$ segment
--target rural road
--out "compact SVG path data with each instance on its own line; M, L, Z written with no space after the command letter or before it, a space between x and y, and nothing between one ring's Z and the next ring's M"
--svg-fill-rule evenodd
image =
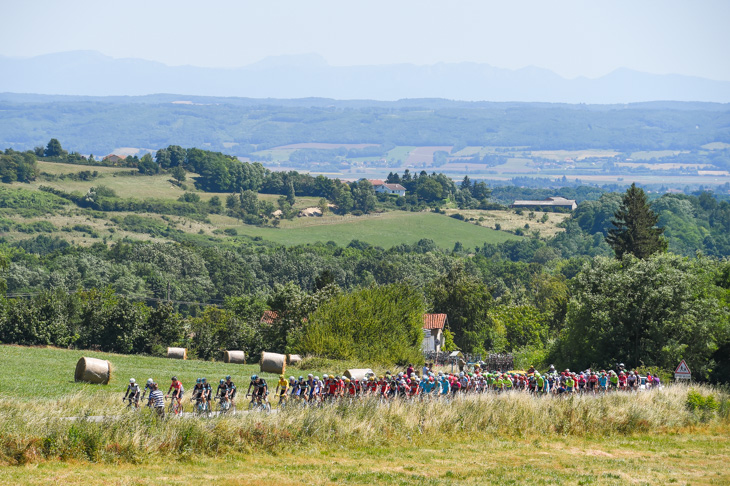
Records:
M84 420L86 421L100 423L109 420L118 419L121 415L110 415L108 416L102 415L96 416L72 417L64 417L63 420L76 421ZM194 418L209 418L221 415L221 412L215 411L210 413L208 417L203 417L193 412L184 412L178 417L187 419ZM240 411L236 410L232 415L239 415L243 414L256 413L248 410ZM278 409L272 409L270 413L278 413ZM166 413L166 417L171 417L170 413Z

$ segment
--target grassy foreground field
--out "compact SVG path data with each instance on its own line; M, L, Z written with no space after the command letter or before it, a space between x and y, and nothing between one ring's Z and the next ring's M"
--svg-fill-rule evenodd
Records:
M223 418L159 420L145 412L122 412L119 392L131 370L144 370L159 376L167 359L111 355L118 374L108 387L76 384L70 380L75 359L86 352L0 345L0 464L12 467L0 467L0 484L211 484L547 484L729 484L730 434L728 394L705 386L670 386L663 390L634 394L616 393L601 397L537 398L521 393L467 397L450 402L400 403L384 406L373 399L317 409L293 409L269 415L255 413ZM184 380L202 373L221 373L227 365L192 361L170 364ZM700 410L687 406L690 389L714 400L714 406ZM105 409L108 416L103 423L63 419L70 416L82 416Z
M152 461L139 464L96 464L85 462L52 462L0 468L0 484L48 484L83 485L91 483L113 485L201 484L282 485L310 484L325 485L348 484L446 485L467 484L491 484L616 485L637 484L720 485L730 483L728 428L711 428L699 432L690 430L677 434L647 434L601 439L562 438L550 437L541 439L472 437L429 446L366 447L355 450L336 447L314 447L283 452L276 454L234 455L187 458L183 461Z

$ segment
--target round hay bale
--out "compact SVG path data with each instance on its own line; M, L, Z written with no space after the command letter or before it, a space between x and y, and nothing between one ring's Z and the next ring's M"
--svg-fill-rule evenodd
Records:
M352 380L361 380L365 378L370 375L375 375L372 369L348 369L342 374L346 377Z
M227 350L223 352L224 363L241 364L245 364L245 355L244 351L238 350Z
M96 384L108 384L112 373L110 361L87 357L81 357L77 363L74 377L76 382L84 382Z
M186 360L187 358L187 352L186 348L168 347L167 350L167 358L173 359L177 359Z
M260 366L260 372L265 372L277 374L284 374L286 367L286 355L280 354L275 353L263 352L261 357Z
M287 365L295 365L301 362L303 358L299 355L295 354L288 354L287 357Z

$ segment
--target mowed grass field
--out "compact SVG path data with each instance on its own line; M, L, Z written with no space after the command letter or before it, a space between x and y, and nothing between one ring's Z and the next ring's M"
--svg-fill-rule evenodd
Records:
M121 395L130 374L139 380L176 374L187 387L198 376L216 377L230 372L241 388L257 365L230 365L192 360L184 361L36 347L0 346L0 484L134 485L181 484L260 484L283 485L389 484L406 485L529 484L579 485L672 484L697 485L730 484L730 429L727 418L696 419L684 405L689 388L681 385L663 391L570 400L555 398L534 398L522 393L477 397L446 403L347 404L323 409L292 409L276 414L240 414L234 417L191 418L155 421L144 411L138 414L122 411ZM109 359L116 369L109 386L73 383L75 361L83 355ZM69 421L62 418L103 411L108 418L103 422ZM698 387L703 394L713 392L706 387Z
M425 238L433 240L440 248L452 249L457 241L462 243L465 248L473 248L488 243L497 243L521 238L511 234L467 223L441 214L429 213L413 213L397 211L372 215L358 216L330 216L307 218L298 218L292 221L283 221L279 228L261 227L242 225L236 227L238 234L261 238L287 245L293 245L332 241L340 245L347 245L354 239L387 248L403 243L411 244Z
M148 378L153 378L166 392L172 376L177 376L189 393L197 378L206 377L212 385L229 374L239 388L249 383L251 374L259 374L275 385L279 377L268 373L260 373L258 364L235 365L218 362L195 360L176 360L157 357L125 355L88 351L70 350L55 348L0 345L0 396L28 401L41 400L59 400L75 394L92 395L98 398L121 397L130 378L134 378L143 386ZM83 356L106 360L112 364L113 373L109 385L96 385L74 382L74 372L77 361ZM291 369L298 377L301 370ZM336 370L339 374L345 370ZM97 409L101 414L104 409Z

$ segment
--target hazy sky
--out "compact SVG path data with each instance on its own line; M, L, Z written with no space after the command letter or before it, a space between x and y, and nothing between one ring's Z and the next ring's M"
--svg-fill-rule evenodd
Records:
M57 1L0 0L0 14L3 20L0 32L0 55L24 57L70 50L95 50L113 57L135 57L176 65L219 67L239 67L272 55L318 53L333 65L458 62L463 61L483 62L502 68L545 67L565 77L598 77L622 66L656 74L677 73L730 81L730 0L591 0L571 1L549 0L417 0L335 0L188 1L182 0Z

